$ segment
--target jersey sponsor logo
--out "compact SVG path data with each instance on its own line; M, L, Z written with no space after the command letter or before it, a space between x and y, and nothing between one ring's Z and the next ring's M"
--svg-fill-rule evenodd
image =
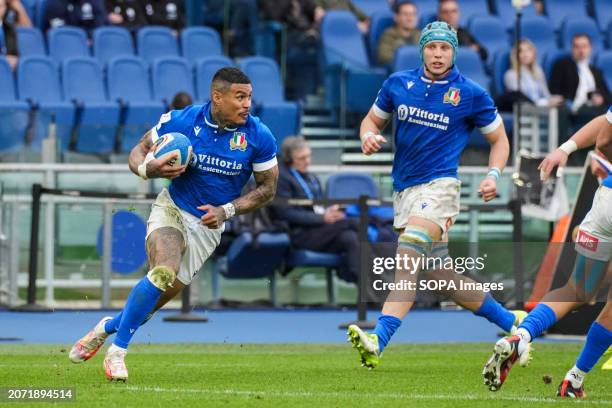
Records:
M242 132L234 132L233 136L230 140L230 150L236 150L245 151L247 147L246 133Z
M201 127L200 126L195 126L194 128L194 132L197 137L199 133L201 129Z
M448 103L452 104L453 106L457 106L459 103L461 99L460 94L460 90L456 88L451 87L448 91L444 96L444 98L443 103L447 104Z
M402 104L398 106L397 110L398 120L405 121L412 123L443 130L447 130L448 126L450 122L450 118L444 114L440 113L433 113L423 109Z
M189 166L203 171L227 175L235 176L240 174L243 168L243 164L235 160L228 160L207 154L193 154Z
M592 252L596 252L598 247L599 239L587 233L580 229L577 238L577 243L582 247L587 250Z

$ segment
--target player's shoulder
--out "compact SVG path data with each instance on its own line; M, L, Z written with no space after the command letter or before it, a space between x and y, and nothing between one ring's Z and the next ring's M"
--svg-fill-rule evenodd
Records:
M482 97L484 95L488 95L488 91L479 84L473 80L459 73L459 76L452 82L451 86L454 87L460 88L462 93L466 96L478 97Z
M263 139L274 139L274 137L268 126L257 116L249 114L249 119L246 125L245 125L250 134L251 133L256 135L258 139L262 140Z
M398 83L396 82L402 83L406 81L418 79L419 75L419 68L415 69L410 69L406 70L398 71L390 75L387 80L388 84Z
M182 109L178 110L174 110L170 112L172 120L182 121L192 123L195 121L196 117L201 111L203 107L202 105L190 105Z

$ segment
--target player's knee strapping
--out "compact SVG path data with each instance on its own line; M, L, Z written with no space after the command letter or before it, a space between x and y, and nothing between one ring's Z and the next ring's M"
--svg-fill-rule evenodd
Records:
M593 293L597 288L597 284L602 276L606 262L588 258L581 254L578 254L576 260L573 276L575 283L583 286L587 296ZM591 262L591 266L587 272L587 260ZM588 271L588 277L584 278Z
M428 256L432 250L433 239L430 235L427 229L416 226L408 226L399 237L398 242L398 246L405 249L412 249L419 255L423 255Z
M172 268L165 266L160 265L153 268L148 272L147 277L151 283L159 289L165 292L167 288L171 287L173 283L176 278L176 272Z

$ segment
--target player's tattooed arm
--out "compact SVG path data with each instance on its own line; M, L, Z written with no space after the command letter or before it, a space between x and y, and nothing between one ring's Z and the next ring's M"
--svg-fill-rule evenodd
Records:
M271 169L259 172L254 172L254 176L256 183L256 188L252 191L244 195L233 201L236 212L236 216L242 214L255 210L264 206L271 202L274 198L276 194L277 185L279 174L278 166L275 166Z
M597 150L599 150L605 156L608 161L612 162L612 123L607 122L607 121L602 125L601 130L597 136L596 143Z
M138 175L138 167L142 163L149 152L153 146L153 136L152 138L150 129L140 140L136 146L132 150L128 159L128 164L132 173Z
M166 178L171 179L177 177L185 171L186 166L173 166L169 164L178 156L178 152L163 159L155 159L149 158L146 165L146 174L148 178ZM147 155L151 150L154 144L151 131L147 131L136 146L131 150L128 160L128 164L131 171L135 174L140 176L138 168L144 162Z

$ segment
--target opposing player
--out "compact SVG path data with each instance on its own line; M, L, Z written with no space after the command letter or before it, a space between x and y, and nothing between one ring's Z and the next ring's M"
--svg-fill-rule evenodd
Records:
M607 273L612 255L612 167L608 165L612 157L612 105L607 115L597 117L582 128L566 142L544 159L540 166L542 179L547 179L553 168L565 166L569 155L575 150L596 144L598 152L605 156L593 156L607 167L604 180L595 195L592 207L580 225L575 247L577 256L573 271L567 283L562 287L549 292L522 322L514 335L499 340L494 347L494 352L483 368L484 383L492 391L497 391L505 381L512 366L518 361L523 366L528 363L530 351L530 343L572 310L589 301L594 297L610 275ZM612 289L608 295L607 304L589 330L584 348L575 365L568 373L558 389L557 396L579 398L586 396L582 384L584 377L612 344Z
M395 137L396 151L392 170L394 193L394 227L401 232L398 242L398 255L419 258L425 256L448 257L447 233L459 213L460 185L457 175L460 156L474 127L478 127L491 145L488 174L480 184L479 191L485 201L491 201L496 195L496 183L506 163L509 153L509 144L502 121L490 97L484 89L461 74L454 64L458 50L457 34L449 24L437 21L427 25L423 31L419 43L422 66L418 69L403 71L391 75L385 82L368 114L362 122L360 131L363 153L369 155L378 151L386 140L380 133L390 120L393 112L397 113ZM354 324L348 328L349 340L358 351L363 365L374 369L378 364L381 353L413 304L413 293L408 294L391 291L384 305L374 333L366 333ZM504 308L489 295L481 292L464 293L458 291L447 294L456 302L510 332L518 321L518 317ZM471 281L448 270L437 270L431 278ZM418 271L396 270L395 281L416 281Z
M278 176L275 139L267 127L256 117L250 115L252 88L249 78L237 68L222 68L214 75L211 86L211 101L204 105L194 105L164 114L157 125L143 136L139 144L130 152L129 165L131 171L145 179L162 177L172 179L169 189L163 189L153 204L147 227L146 247L150 271L132 290L123 309L117 316L104 318L71 349L69 357L75 363L86 361L96 354L111 333L117 334L104 359L104 369L108 379L125 381L128 376L125 359L129 343L137 328L151 317L152 313L171 299L187 285L219 244L225 221L236 215L242 214L264 206L274 198ZM189 137L193 147L193 155L188 167L175 168L169 165L174 156L167 159L152 159L151 150L159 136L171 132L179 132ZM240 197L241 190L252 175L256 178L256 189Z

